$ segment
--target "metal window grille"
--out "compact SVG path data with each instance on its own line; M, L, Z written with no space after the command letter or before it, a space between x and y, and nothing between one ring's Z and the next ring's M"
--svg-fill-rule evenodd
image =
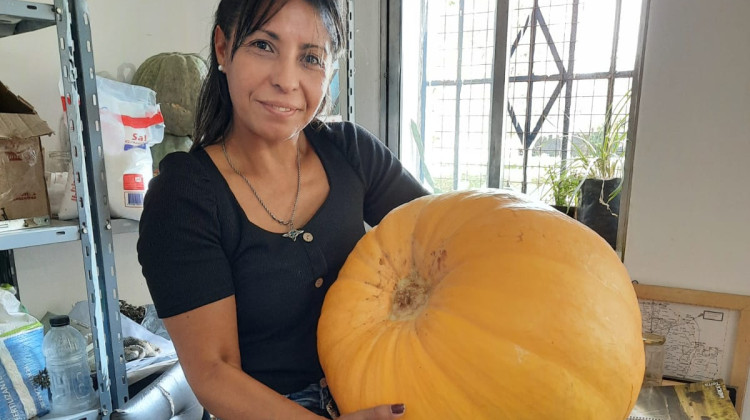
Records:
M495 40L495 0L422 1L421 34L422 51L419 102L420 112L416 128L424 134L422 163L417 165L419 175L440 191L488 186L497 182L488 178L490 142L501 144L500 177L499 186L516 189L545 199L544 174L552 167L563 168L566 161L580 144L580 139L607 128L612 122L612 112L631 88L640 15L640 0L512 0L509 9L510 56L507 65L508 80L506 118L504 139L489 138L490 128ZM622 108L626 115L629 108L626 103Z
M492 0L425 1L424 12L426 16L423 37L423 49L426 55L423 61L421 93L421 120L420 133L426 133L424 141L425 160L436 190L443 191L486 186L489 143L489 129L494 41L495 4ZM426 176L424 169L420 175Z
M501 186L518 190L549 201L549 170L564 171L567 165L587 149L586 141L601 141L602 133L612 128L617 130L619 135L626 135L627 121L628 101L634 70L640 3L631 0L516 0L510 8L510 33L515 36L510 47L508 74L506 133L503 143ZM613 176L621 176L622 163L621 159ZM619 152L624 158L624 149Z

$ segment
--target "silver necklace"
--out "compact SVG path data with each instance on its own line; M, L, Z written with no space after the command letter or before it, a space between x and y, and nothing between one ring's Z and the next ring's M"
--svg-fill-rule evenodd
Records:
M226 142L222 141L222 150L227 163L234 172L241 177L251 190L261 206L272 219L281 225L289 227L289 231L283 234L282 236L296 242L297 237L305 231L299 229L295 229L294 222L294 218L300 194L301 180L301 162L299 146L297 146L296 154L297 168L297 189L289 220L282 220L273 214L261 198L246 176L235 167L231 161L226 150L225 143Z

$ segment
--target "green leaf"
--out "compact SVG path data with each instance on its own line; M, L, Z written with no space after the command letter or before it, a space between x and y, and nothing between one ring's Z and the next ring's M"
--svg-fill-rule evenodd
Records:
M435 185L425 161L424 147L424 143L418 127L414 120L411 120L411 131L412 137L416 144L418 150L421 170L425 178L425 180L435 193L439 193L440 191Z

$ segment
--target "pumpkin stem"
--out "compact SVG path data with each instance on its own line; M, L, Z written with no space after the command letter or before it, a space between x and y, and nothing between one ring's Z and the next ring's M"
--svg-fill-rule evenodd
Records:
M409 276L400 279L394 288L390 317L390 320L396 321L409 320L415 319L422 311L426 307L432 286L428 281L420 276L416 272L412 272Z

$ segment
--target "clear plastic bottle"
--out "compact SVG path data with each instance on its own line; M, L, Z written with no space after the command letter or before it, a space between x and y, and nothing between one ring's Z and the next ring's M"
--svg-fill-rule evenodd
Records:
M662 385L664 367L666 350L664 345L666 337L657 334L649 333L643 333L643 339L645 354L645 372L642 387L653 386L658 386Z
M87 360L86 347L86 341L79 331L72 327L68 316L64 315L50 318L50 329L44 337L43 344L43 351L50 380L50 386L52 401L51 414L60 415L78 413L88 410L94 407L96 400Z

